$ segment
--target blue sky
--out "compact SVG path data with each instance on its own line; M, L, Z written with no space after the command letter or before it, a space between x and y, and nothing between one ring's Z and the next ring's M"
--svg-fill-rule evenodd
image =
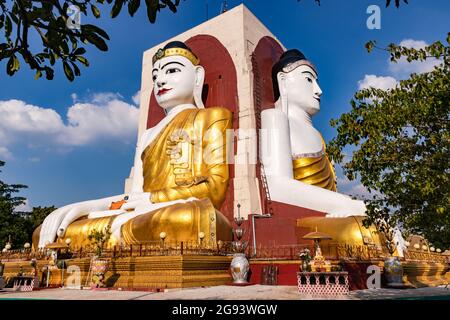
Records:
M60 71L53 81L36 80L25 65L13 78L5 74L6 61L0 63L0 157L7 164L0 176L1 180L11 183L23 183L30 187L22 194L29 199L29 206L52 205L60 206L68 203L122 193L124 181L132 164L137 131L137 110L133 97L140 88L142 52L207 20L205 0L187 0L181 2L178 13L174 14L167 10L159 14L156 24L149 24L143 6L132 19L125 8L117 19L110 19L107 10L102 11L102 18L95 22L107 31L111 39L108 53L100 52L93 47L88 48L89 68L82 68L82 75L71 84ZM404 63L394 66L388 62L388 56L382 52L367 53L363 45L370 40L377 40L381 46L392 42L419 46L438 40L444 40L450 25L450 2L446 0L411 0L409 5L402 5L399 10L394 7L384 8L384 0L323 0L320 7L312 0L280 0L276 1L246 0L245 4L287 48L300 48L318 67L320 84L324 93L320 112L314 119L315 126L323 133L326 142L333 137L334 131L329 126L329 120L350 109L349 102L355 91L360 87L371 85L389 87L412 71L427 71L433 63L410 65ZM377 3L381 8L381 30L370 30L366 27L367 7ZM349 183L341 179L340 191L351 193L362 190L358 183ZM209 17L219 14L222 0L208 0ZM95 120L103 118L115 124L114 130L100 126ZM5 125L7 107L20 111L20 118L10 114ZM230 0L227 5L231 8L244 1ZM29 121L33 130L24 127ZM83 23L92 23L83 16Z

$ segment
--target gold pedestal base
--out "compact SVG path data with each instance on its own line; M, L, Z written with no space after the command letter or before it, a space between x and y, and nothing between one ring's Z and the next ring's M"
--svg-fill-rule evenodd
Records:
M232 257L220 256L196 256L183 255L181 256L163 256L131 257L111 259L109 265L109 269L106 274L105 281L107 287L138 290L143 289L162 289L225 285L232 281L229 270ZM82 287L90 284L89 274L90 258L66 260L69 270L78 270L72 266L79 267L80 282L76 280L77 272L68 274L68 270L54 269L49 272L48 286L65 286L70 287L78 283ZM4 275L5 281L17 275L20 270L25 274L31 274L32 270L28 260L18 262L6 262ZM46 286L46 273L45 268L47 261L41 259L38 263L39 278L41 286Z
M403 271L403 281L405 285L415 287L415 288L431 286L431 287L435 286L444 285L450 283L450 272L447 272L448 267L445 263L411 261L407 261L402 263Z

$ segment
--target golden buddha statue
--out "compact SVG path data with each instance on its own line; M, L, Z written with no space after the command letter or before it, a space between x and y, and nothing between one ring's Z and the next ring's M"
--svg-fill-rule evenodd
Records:
M88 245L87 235L94 230L103 230L108 226L112 233L108 245L131 244L139 244L160 240L160 234L164 232L166 241L201 241L205 246L214 245L218 240L229 241L232 237L231 225L225 216L218 210L225 199L229 177L227 158L227 130L232 129L232 114L228 109L217 107L205 109L201 100L201 94L205 73L195 54L183 42L173 41L158 51L153 58L153 72L154 91L158 104L164 109L166 116L157 125L147 130L140 139L134 163L134 178L131 194L111 197L68 205L58 209L51 213L33 235L33 248L41 248L56 238L61 242L70 237L73 247Z

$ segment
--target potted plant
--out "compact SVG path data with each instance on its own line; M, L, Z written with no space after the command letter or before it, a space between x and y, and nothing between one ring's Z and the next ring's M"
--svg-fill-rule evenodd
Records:
M389 214L389 209L385 208L380 208L375 204L367 204L367 210L368 217L362 222L367 229L370 225L374 224L379 232L384 238L384 243L389 255L384 262L384 276L388 287L398 287L396 288L404 287L403 280L403 268L400 260L398 256L394 256L398 243L395 244L396 222L393 216Z
M301 265L300 267L302 272L306 272L311 271L311 268L310 263L312 259L309 249L306 248L299 252L299 257L301 261Z
M104 248L105 245L110 238L111 234L110 227L108 226L102 231L97 230L93 229L89 235L88 234L88 239L91 243L95 250L95 254L91 262L92 277L91 281L94 288L101 288L106 286L104 282L106 272L108 271L108 267L109 261L106 259L101 259Z

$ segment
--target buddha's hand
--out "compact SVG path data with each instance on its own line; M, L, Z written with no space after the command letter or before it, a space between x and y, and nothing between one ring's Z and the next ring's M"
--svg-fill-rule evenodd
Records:
M125 197L126 203L123 204L121 208L122 209L126 211L130 211L135 210L139 207L151 205L151 199L150 201L151 193L146 192L142 192L144 193L134 193L129 195Z
M69 224L81 217L89 214L89 212L99 210L107 210L112 201L117 201L123 198L123 195L76 203L64 206L54 211L46 217L42 225L40 234L39 247L44 247L46 243L50 243L54 241L56 236L63 237Z

